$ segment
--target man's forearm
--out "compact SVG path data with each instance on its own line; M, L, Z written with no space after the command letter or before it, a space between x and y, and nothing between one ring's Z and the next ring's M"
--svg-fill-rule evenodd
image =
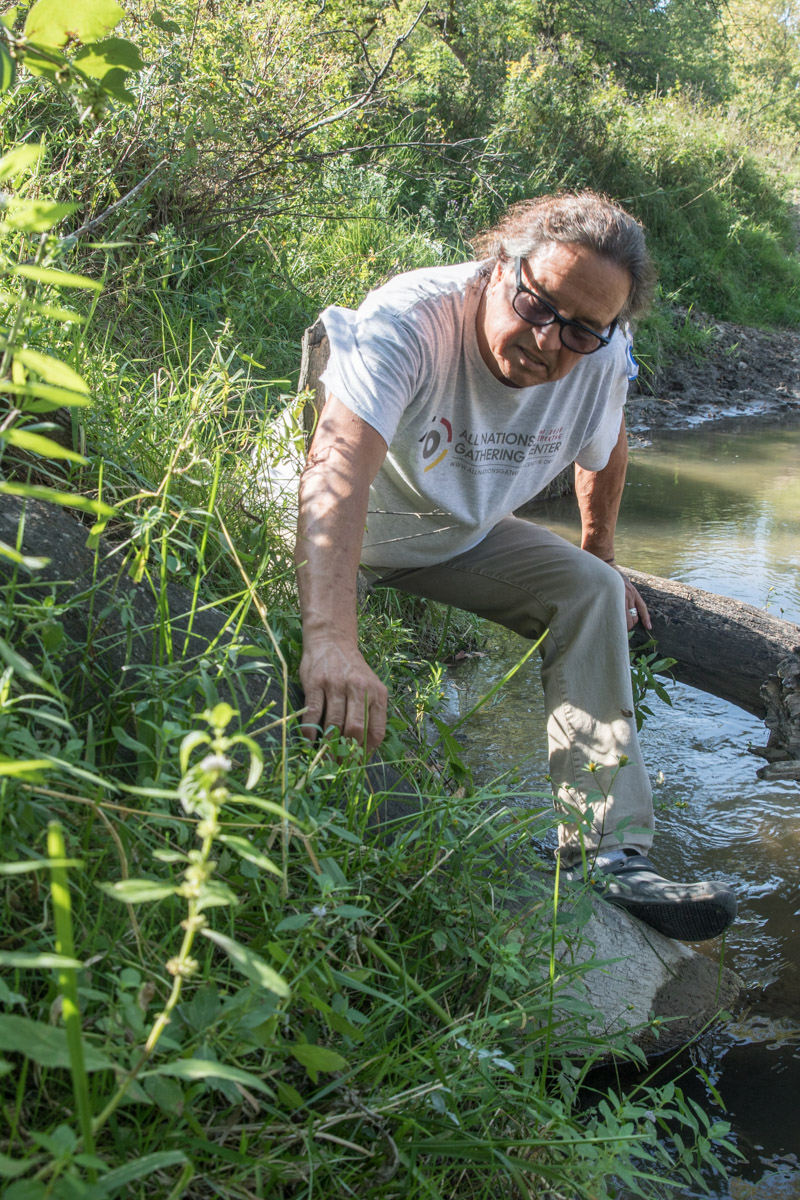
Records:
M386 453L386 444L378 433L332 397L325 406L301 481L297 540L295 554L303 631L303 652L299 672L306 702L303 731L312 741L322 731L335 726L346 738L353 738L370 753L384 738L387 715L387 689L365 661L358 647L356 580L371 483Z
M324 408L300 483L297 541L295 551L299 594L305 641L319 636L336 637L357 645L356 578L368 506L369 488L386 454L386 445L380 435L332 397Z
M628 455L625 423L623 418L618 439L605 468L595 472L584 470L576 465L575 485L582 523L582 548L608 562L614 561L614 537L619 509L624 487Z
M368 486L345 488L329 471L325 462L310 460L302 476L299 498L298 528L295 557L304 642L320 636L333 637L357 645L356 579L367 506Z

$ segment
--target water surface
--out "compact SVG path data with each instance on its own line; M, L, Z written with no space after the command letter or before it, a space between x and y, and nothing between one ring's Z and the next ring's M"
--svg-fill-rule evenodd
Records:
M656 703L643 732L643 751L655 785L658 832L653 855L664 874L688 878L717 877L729 882L740 898L740 916L727 938L726 961L746 980L748 1004L735 1020L705 1037L692 1053L723 1097L745 1165L733 1166L730 1186L710 1176L711 1195L739 1200L799 1200L800 1189L800 786L759 781L754 773L762 761L747 752L748 745L765 745L767 733L759 720L728 703L682 685L671 686L672 708ZM800 424L775 427L714 429L662 434L653 445L634 449L618 528L617 558L627 566L727 595L800 624ZM536 664L531 659L506 686L491 707L474 716L461 732L476 779L484 783L506 770L518 795L547 792L543 711ZM527 642L489 626L487 654L451 671L449 680L451 716L463 714L526 652ZM537 519L576 542L580 525L573 500L549 505ZM709 1108L714 1103L698 1081L692 1091ZM720 946L712 942L705 951L718 956Z

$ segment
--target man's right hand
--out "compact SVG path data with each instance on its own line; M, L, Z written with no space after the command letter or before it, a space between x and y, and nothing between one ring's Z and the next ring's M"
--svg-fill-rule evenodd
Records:
M314 742L321 732L335 726L344 737L353 738L370 753L380 745L386 732L388 690L367 664L357 647L327 637L305 640L299 675L305 695L306 708L301 729L304 736Z

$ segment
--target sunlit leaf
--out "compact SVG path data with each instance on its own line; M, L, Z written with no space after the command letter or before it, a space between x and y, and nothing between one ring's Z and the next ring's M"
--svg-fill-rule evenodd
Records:
M50 268L46 268L28 264L21 264L13 269L12 274L58 287L78 287L101 291L103 285L98 281L82 275Z
M27 348L15 351L14 359L27 368L36 372L48 383L79 393L88 394L89 388L83 379L72 367L58 359L31 349Z
M62 968L81 969L84 964L73 958L53 953L42 953L7 951L0 950L0 966L23 969L58 969Z
M39 771L46 768L51 767L49 761L41 759L23 760L12 760L0 759L0 776L17 776Z
M216 944L227 954L242 973L253 982L281 997L289 997L290 989L283 979L256 954L251 950L223 934L208 928L203 928L200 932Z
M145 65L136 46L127 39L113 37L83 47L73 58L74 64L84 73L95 79L103 80L111 70L118 69L124 72L135 72L141 70Z
M0 541L0 557L4 558L31 571L39 570L46 566L51 560L47 558L34 556L28 556Z
M85 465L88 461L85 457L74 451L64 447L47 437L12 427L0 436L10 444L32 453L50 458L70 461Z
M20 861L4 863L0 863L0 876L8 875L9 876L30 873L41 870L48 870L54 867L79 868L83 867L83 861L75 859L62 859L46 858L48 859Z
M10 228L27 232L47 232L65 217L76 211L79 206L75 204L13 198L6 208L6 224Z
M98 41L124 19L126 13L115 0L72 0L66 5L63 0L37 0L29 13L24 26L25 37L34 42L48 46L62 47L71 39L85 44Z
M209 720L217 729L225 729L231 721L236 712L231 705L225 702L219 702L208 715Z
M99 516L115 516L115 510L100 500L94 500L71 493L63 492L37 485L1 481L0 486L0 495L4 494L41 500L47 502L74 508Z
M43 152L43 147L39 144L26 144L16 146L0 158L0 181L14 178L25 171L30 169L37 164Z
M68 309L53 305L36 303L31 306L33 312L47 317L54 320L71 323L84 324L87 322L87 317Z
M27 71L32 74L46 78L56 84L58 72L68 67L68 59L56 49L45 51L38 53L32 46L28 46L25 51L24 61Z
M192 753L198 746L202 745L206 746L210 744L210 739L208 735L200 731L193 731L185 736L182 740L179 753L180 767L183 774L187 772L189 764L189 760Z
M83 394L61 388L36 380L29 380L23 383L2 382L2 391L22 398L18 407L27 412L50 411L54 408L65 406L70 407L85 407L91 405L91 398ZM40 397L40 400L25 401L26 397Z

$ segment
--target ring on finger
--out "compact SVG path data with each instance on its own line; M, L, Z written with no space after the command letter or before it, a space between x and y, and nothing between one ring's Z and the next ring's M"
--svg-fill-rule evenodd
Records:
M634 616L638 615L637 610L634 606L628 609L628 611L629 615Z

